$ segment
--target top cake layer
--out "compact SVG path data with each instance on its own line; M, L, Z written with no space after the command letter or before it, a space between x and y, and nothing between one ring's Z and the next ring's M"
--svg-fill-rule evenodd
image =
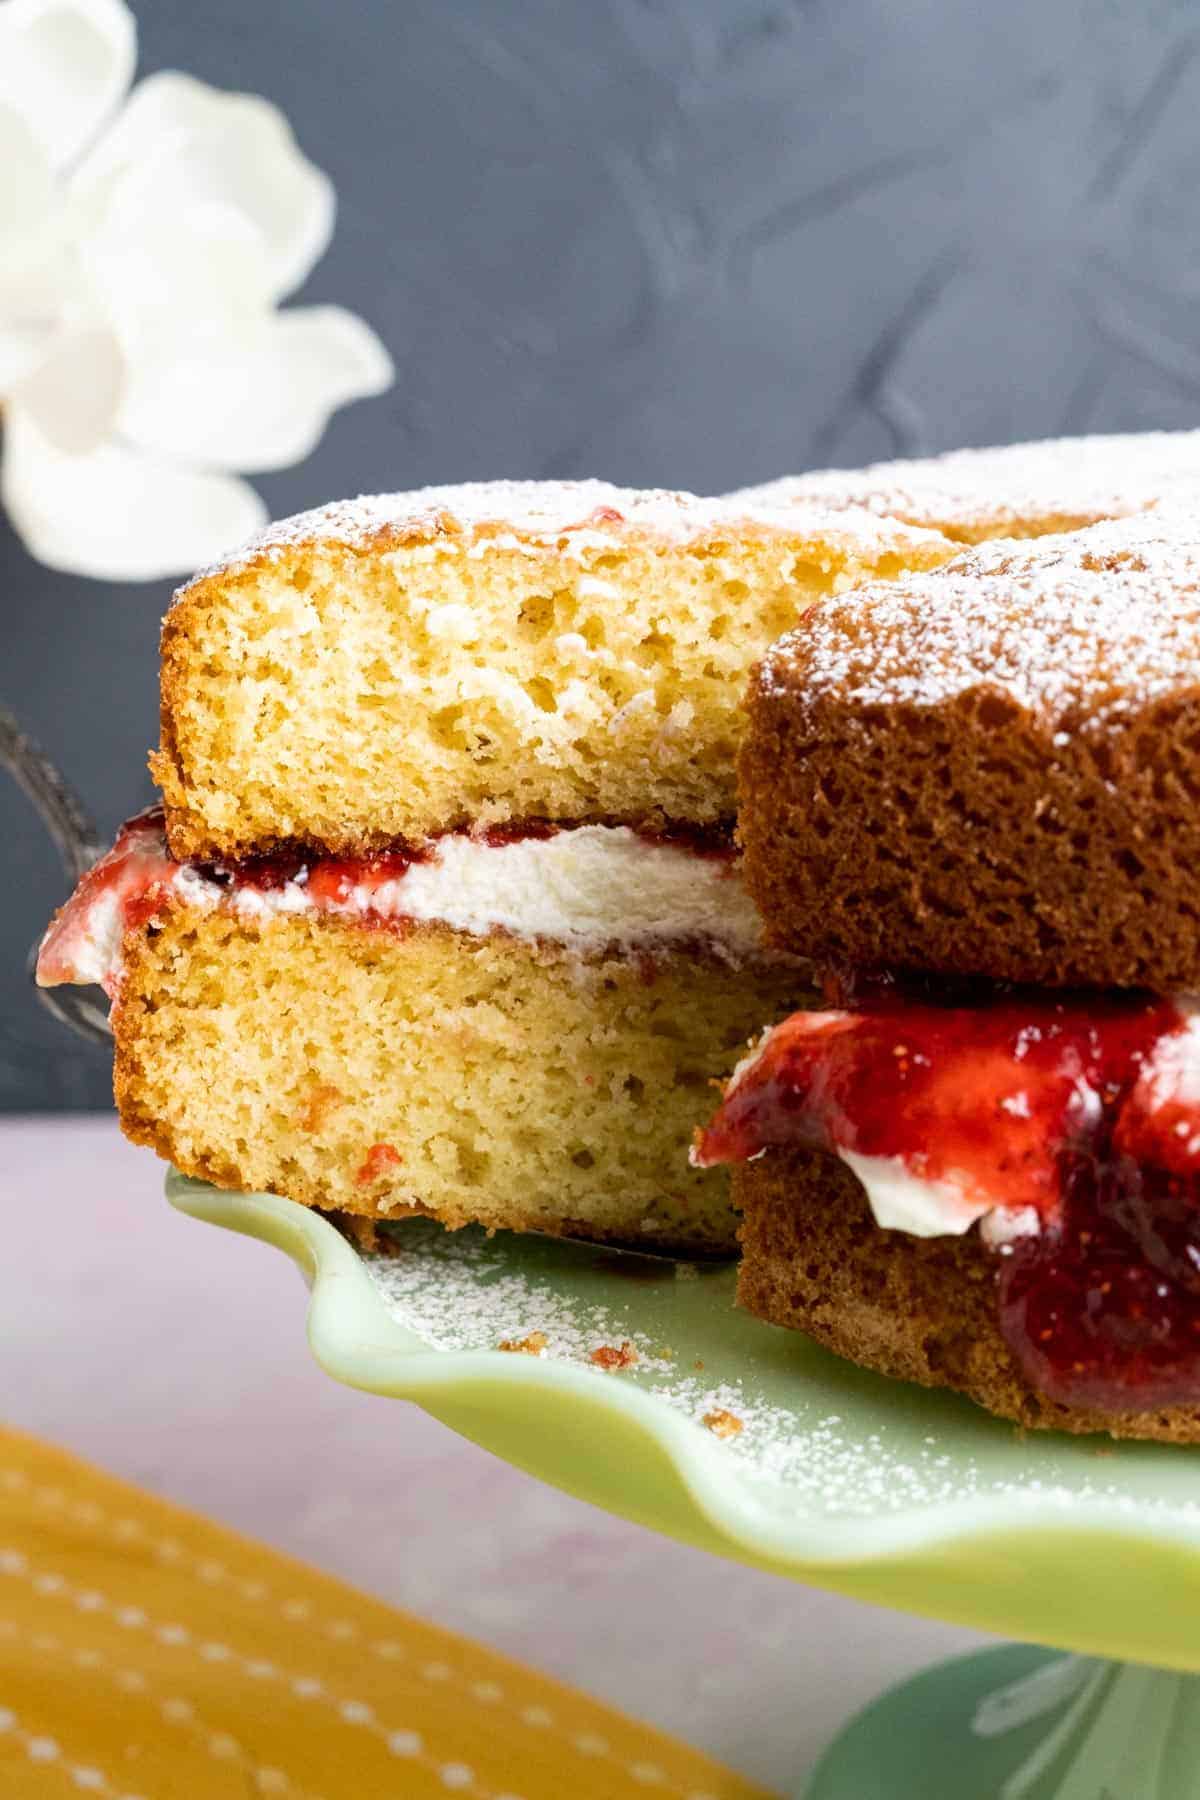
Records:
M1060 439L995 448L961 450L926 459L879 463L860 470L831 470L790 477L744 491L737 497L752 504L857 507L941 533L965 545L997 537L1032 537L1075 529L1140 512L1169 496L1178 483L1200 481L1200 430Z
M1181 503L1032 544L997 543L977 548L931 575L915 575L816 610L765 657L751 685L749 737L742 756L742 829L749 882L774 943L828 964L864 969L917 969L1057 985L1147 986L1160 992L1200 992L1200 913L1195 878L1200 849L1200 507Z
M955 550L947 538L857 509L720 500L583 483L484 483L344 502L282 522L180 590L163 625L161 747L151 764L163 791L172 853L180 858L236 857L291 841L349 854L422 839L444 830L525 820L713 823L731 818L744 677L755 658L820 596L946 560Z

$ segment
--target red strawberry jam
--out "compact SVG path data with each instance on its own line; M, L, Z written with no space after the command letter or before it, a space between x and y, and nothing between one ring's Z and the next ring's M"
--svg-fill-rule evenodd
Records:
M404 848L358 858L314 857L301 846L227 863L182 865L171 858L166 841L162 809L156 805L125 823L112 847L82 879L69 901L57 914L40 947L36 976L42 985L99 980L112 997L119 986L122 940L126 932L162 919L184 897L179 879L192 876L212 902L234 902L245 893L267 894L298 883L317 911L346 908L371 924L371 898L383 886L402 877L411 865L436 853L433 845Z
M972 1217L987 1207L1035 1210L1041 1227L1007 1244L997 1262L998 1308L1004 1336L1027 1377L1042 1392L1068 1404L1127 1411L1200 1399L1200 1084L1181 1074L1192 1028L1174 1003L1142 996L997 993L971 1006L930 1004L893 991L863 996L852 1010L795 1015L775 1029L732 1084L696 1151L701 1164L747 1160L770 1147L785 1145L899 1160L909 1175L956 1189Z
M305 885L314 904L345 904L355 888L370 896L384 884L401 878L413 863L428 860L429 847L413 847L368 854L360 857L314 856L298 848L202 868L201 873L232 889L271 892L295 881Z
M560 827L550 821L535 819L509 820L485 827L479 835L491 847L504 847L510 844L530 839L547 840L557 835Z
M260 892L275 891L304 876L307 866L307 858L298 848L273 853L248 857L235 862L199 866L200 873L226 887L251 888Z
M86 979L100 981L111 997L116 988L103 943L104 936L150 922L168 908L177 867L169 857L163 833L161 808L151 807L127 821L112 848L83 877L69 901L58 911L40 947L36 975L40 985L50 986L79 979L79 968L86 970Z
M322 858L311 865L307 882L308 892L316 904L346 904L355 888L369 897L387 883L401 879L415 862L426 860L428 852L418 849L383 852L359 858Z
M1112 1153L1063 1155L1064 1199L1060 1229L1016 1242L999 1267L1000 1322L1006 1339L1032 1386L1065 1403L1116 1412L1194 1402L1200 1397L1200 1182L1132 1162Z
M1152 1046L1184 1023L1174 1004L1142 997L1088 996L1081 1001L1041 996L1006 996L966 1007L909 1001L893 990L860 1009L795 1014L769 1034L755 1062L733 1083L700 1145L701 1162L742 1161L768 1146L793 1145L900 1159L921 1180L952 1180L970 1201L1012 1208L1034 1207L1044 1218L1056 1216L1060 1197L1058 1157L1064 1147L1088 1142L1096 1120L1130 1086Z
M355 1176L356 1183L361 1186L374 1184L388 1177L389 1171L400 1168L403 1164L403 1158L394 1146L384 1141L371 1146Z

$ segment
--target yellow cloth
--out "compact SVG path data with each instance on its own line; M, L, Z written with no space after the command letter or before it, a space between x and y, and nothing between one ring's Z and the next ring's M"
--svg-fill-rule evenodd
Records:
M60 1451L15 1433L0 1433L0 1795L5 1800L243 1800L259 1795L291 1800L411 1800L458 1795L474 1800L765 1800L764 1791L677 1742L481 1646L413 1618L251 1541L130 1487Z

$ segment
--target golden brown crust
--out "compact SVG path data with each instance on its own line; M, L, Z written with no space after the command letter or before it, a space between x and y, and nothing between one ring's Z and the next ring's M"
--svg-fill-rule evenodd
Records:
M188 785L183 772L175 728L175 715L184 695L187 676L189 621L186 607L177 613L173 607L163 619L160 638L159 748L148 756L148 769L163 798L168 845L175 860L187 861L206 853L206 835L202 819L193 813L188 802Z
M224 839L209 829L201 813L193 809L176 724L196 675L193 642L208 610L207 579L199 578L177 593L161 624L160 643L159 747L148 756L149 773L162 793L168 846L176 861L211 860L251 853L233 834ZM233 592L253 584L253 566L224 575L223 586ZM298 580L305 580L310 561L301 554L297 569ZM268 854L277 846L270 840L252 846L253 850ZM366 853L367 845L341 848L340 854Z
M818 608L765 658L751 685L749 734L740 758L741 828L748 881L775 944L828 964L959 973L1049 985L1147 986L1162 992L1200 987L1200 908L1195 889L1200 833L1200 533L1192 511L1162 512L1029 546L991 545L929 576L914 577Z
M837 1157L817 1152L774 1150L734 1170L734 1197L743 1214L738 1302L762 1320L800 1331L840 1356L888 1377L961 1392L987 1410L1025 1427L1187 1444L1200 1442L1200 1405L1121 1414L1064 1406L1033 1390L1019 1370L1001 1334L996 1312L996 1257L972 1234L924 1239L877 1227L860 1182Z

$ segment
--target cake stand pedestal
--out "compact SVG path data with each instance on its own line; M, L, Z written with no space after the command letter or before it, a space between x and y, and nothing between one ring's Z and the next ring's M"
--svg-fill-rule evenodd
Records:
M1191 1800L1200 1790L1200 1683L1195 1677L1091 1658L1063 1657L1051 1651L1005 1645L944 1663L894 1688L860 1713L831 1746L802 1792L803 1800L1016 1800Z
M310 1283L309 1340L318 1362L335 1378L370 1391L412 1400L482 1447L567 1492L693 1545L846 1595L1021 1640L935 1667L885 1694L845 1728L796 1797L805 1800L1197 1800L1200 1779L1200 1454L1189 1449L1017 1433L958 1398L886 1382L734 1309L732 1269L678 1266L530 1237L453 1233L416 1219L395 1227L393 1255L364 1258L322 1217L276 1196L226 1194L170 1175L168 1197L187 1214L272 1243L296 1260ZM595 1366L591 1352L622 1350L617 1369Z

